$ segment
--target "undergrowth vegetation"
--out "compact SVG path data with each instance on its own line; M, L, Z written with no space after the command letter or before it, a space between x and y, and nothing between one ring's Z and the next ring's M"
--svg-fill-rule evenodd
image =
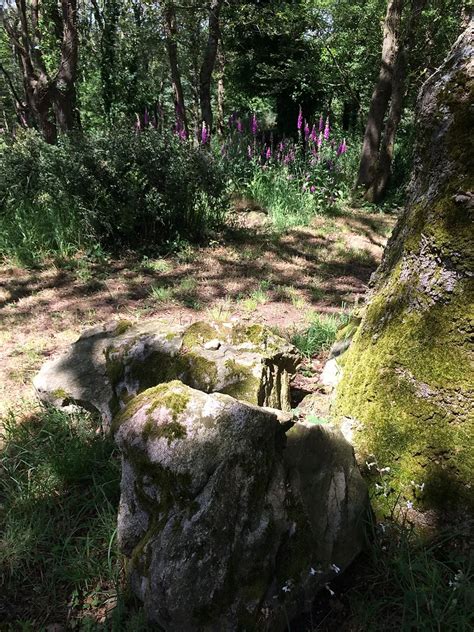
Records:
M336 339L336 335L338 330L349 322L351 316L345 312L341 312L336 314L313 314L308 328L303 331L299 331L293 334L291 341L298 349L304 357L309 358L321 352L327 351Z
M219 163L206 150L183 143L174 135L150 129L140 135L128 130L113 130L80 137L62 137L57 145L49 145L34 131L22 132L14 141L0 145L0 254L27 263L53 255L67 257L82 249L86 250L99 246L116 254L126 248L155 251L159 247L173 248L185 241L202 241L209 232L222 225L227 205L224 176Z

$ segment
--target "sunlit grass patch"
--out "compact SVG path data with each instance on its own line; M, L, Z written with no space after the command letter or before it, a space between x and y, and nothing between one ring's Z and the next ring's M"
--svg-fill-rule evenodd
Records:
M154 300L160 303L165 303L173 301L173 289L169 287L160 286L152 285L150 289L149 296Z
M163 273L167 273L171 271L171 264L166 260L161 258L157 259L151 259L145 256L141 263L141 268L155 272Z
M338 329L348 322L350 317L347 313L341 312L337 314L316 314L312 315L310 325L306 330L295 333L292 338L292 342L305 357L311 357L322 351L327 351L334 342Z

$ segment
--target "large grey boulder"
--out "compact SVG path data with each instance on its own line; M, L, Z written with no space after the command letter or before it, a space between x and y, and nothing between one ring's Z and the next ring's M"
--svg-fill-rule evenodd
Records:
M120 549L129 558L128 571L133 592L143 602L148 620L167 632L284 630L287 620L309 607L316 592L352 561L362 547L368 502L366 490L355 462L352 449L337 430L327 426L298 423L285 433L289 423L281 423L275 414L222 394L206 394L175 381L149 389L136 397L114 420L111 428L122 453L122 476L118 531Z
M300 359L294 347L262 325L243 325L236 323L215 323L197 322L189 326L172 326L160 320L151 320L136 326L125 320L87 330L62 356L46 363L34 379L34 385L41 400L57 407L76 405L100 412L105 425L109 425L113 415L138 393L153 386L175 379L205 392L222 392L249 403L286 410L290 409L289 383Z

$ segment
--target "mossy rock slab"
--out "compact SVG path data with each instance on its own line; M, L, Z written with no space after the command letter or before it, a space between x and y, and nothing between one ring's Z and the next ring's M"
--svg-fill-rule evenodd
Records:
M249 403L286 410L290 409L289 382L300 360L295 348L263 326L206 322L197 322L189 326L174 326L157 319L137 325L124 321L88 330L59 358L46 363L33 381L41 401L60 407L74 404L99 412L107 427L115 413L139 393L153 386L176 379L205 392L222 392Z
M368 493L355 464L352 448L336 429L295 423L290 429L272 412L218 393L206 394L174 380L140 393L113 421L112 430L123 457L118 533L120 549L129 559L127 567L131 589L143 603L149 623L166 631L195 632L217 630L238 631L285 630L287 617L293 617L309 606L308 595L313 595L352 561L362 547Z

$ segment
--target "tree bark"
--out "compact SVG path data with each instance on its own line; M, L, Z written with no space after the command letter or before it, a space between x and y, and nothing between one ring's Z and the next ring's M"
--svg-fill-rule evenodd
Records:
M217 65L218 69L217 88L217 122L216 127L218 135L222 137L224 134L225 127L224 114L225 89L224 78L225 60L222 45L219 45L217 53Z
M370 187L375 174L382 133L383 122L391 95L393 74L399 48L401 16L403 7L403 0L389 0L384 25L384 31L381 64L378 80L372 95L365 132L356 186Z
M383 467L392 467L390 485L408 500L413 500L414 487L410 481L423 486L423 504L444 509L450 502L474 506L474 495L470 487L474 449L474 372L472 368L472 306L474 302L474 235L472 231L474 216L474 160L469 140L474 134L474 124L471 109L474 90L474 66L472 59L474 28L472 18L469 26L455 44L445 63L425 82L418 99L416 118L417 141L415 147L415 162L409 201L387 245L382 262L373 279L373 288L350 347L342 357L343 375L336 391L335 418L352 426L354 442L362 462L369 456Z
M212 132L213 120L213 116L211 102L211 80L216 60L218 45L220 34L219 17L223 2L223 0L211 0L210 4L208 22L208 38L200 71L200 99L201 117L202 121L206 126L210 133Z
M174 99L177 127L184 130L187 136L189 132L185 103L178 61L177 32L176 15L174 3L168 0L164 2L163 11L163 15L165 30L166 44L169 60Z
M62 37L60 66L55 80L53 101L59 130L63 132L69 132L80 127L79 114L76 105L76 89L75 84L77 76L78 52L77 7L77 0L61 0L63 30Z
M406 84L408 57L413 46L414 33L418 19L428 0L414 0L410 13L403 42L400 45L392 77L392 88L390 106L386 121L378 159L373 180L367 188L366 198L371 201L377 202L381 200L385 194L390 178L396 134L401 118L403 110L403 104L407 88Z
M75 107L75 83L77 72L78 42L77 23L77 0L62 0L61 15L52 16L56 30L62 25L61 57L60 65L55 75L49 76L43 56L42 37L39 21L39 0L33 0L27 5L27 0L16 0L17 15L13 17L16 22L4 16L3 20L6 31L19 59L25 93L25 100L38 127L47 143L54 143L57 138L57 123L62 131L71 131L78 122L77 111ZM56 121L53 115L53 107L56 114Z

